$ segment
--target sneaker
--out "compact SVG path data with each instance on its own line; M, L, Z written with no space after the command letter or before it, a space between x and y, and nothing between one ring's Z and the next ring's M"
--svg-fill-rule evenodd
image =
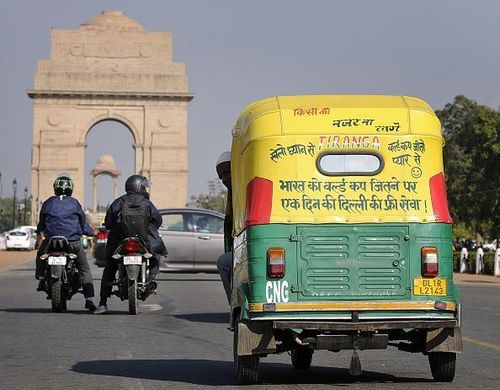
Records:
M150 281L146 287L146 289L147 295L156 294L157 294L158 290L158 286L156 282L154 281Z
M98 309L97 308L93 302L88 300L85 303L85 309L87 309L92 312L94 312Z
M103 305L101 303L97 309L95 309L94 314L103 314L107 313L108 310L107 305Z

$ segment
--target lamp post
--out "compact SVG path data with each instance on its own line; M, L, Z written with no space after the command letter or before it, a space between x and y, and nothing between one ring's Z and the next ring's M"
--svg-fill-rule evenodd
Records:
M3 209L0 208L0 235L3 231Z
M16 195L17 185L17 181L15 178L12 183L13 193L13 209L12 224L14 229L15 227L15 220L16 214L15 216L16 210Z
M25 186L24 191L24 201L23 218L23 225L27 225L26 219L27 211L27 206L28 190L27 186Z

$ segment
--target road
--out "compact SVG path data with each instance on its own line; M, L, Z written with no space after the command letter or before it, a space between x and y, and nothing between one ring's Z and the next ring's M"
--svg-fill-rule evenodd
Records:
M187 389L213 387L234 388L232 360L232 334L226 329L227 309L221 283L216 274L161 274L159 278L160 294L151 297L140 307L141 313L131 317L127 311L127 304L113 297L110 302L110 313L102 316L91 315L83 310L84 301L81 295L73 298L66 313L51 313L49 302L42 293L35 293L34 268L31 261L10 268L0 274L0 389L67 389L71 388L92 389ZM284 389L318 389L327 387L361 389L434 389L451 386L432 382L427 360L423 355L404 353L391 348L385 351L365 351L360 353L364 373L354 380L348 372L351 355L347 350L336 354L320 350L314 355L312 368L304 373L292 370L288 354L270 356L261 360L260 370L261 388ZM498 389L500 382L500 333L497 329L500 322L500 285L460 284L464 307L464 352L458 357L456 377L452 387L459 389ZM102 269L93 268L94 281L98 292Z

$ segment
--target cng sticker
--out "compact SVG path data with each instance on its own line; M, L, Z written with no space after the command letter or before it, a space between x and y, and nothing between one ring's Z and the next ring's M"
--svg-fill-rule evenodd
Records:
M285 279L284 281L268 281L266 284L266 297L267 303L278 303L282 302L285 303L289 301L289 288L288 283Z

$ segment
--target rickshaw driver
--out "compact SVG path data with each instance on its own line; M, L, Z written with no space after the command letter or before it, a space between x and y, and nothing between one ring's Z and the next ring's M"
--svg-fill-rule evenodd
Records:
M231 165L230 161L231 155L229 151L226 151L221 154L216 164L216 171L220 179L228 191L226 201L224 228L224 249L225 253L218 258L217 262L217 266L229 304L230 304L231 292L232 260L232 248L233 244L232 229L233 222L232 201L231 174Z

